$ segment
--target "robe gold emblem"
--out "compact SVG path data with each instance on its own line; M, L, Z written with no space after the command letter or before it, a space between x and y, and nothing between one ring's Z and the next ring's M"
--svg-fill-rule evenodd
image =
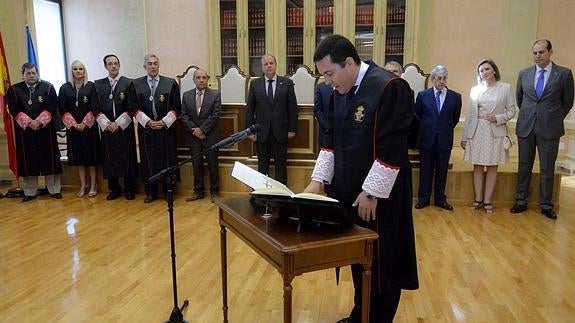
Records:
M364 121L365 117L365 110L364 106L361 105L357 107L354 114L354 121L357 123L361 123Z

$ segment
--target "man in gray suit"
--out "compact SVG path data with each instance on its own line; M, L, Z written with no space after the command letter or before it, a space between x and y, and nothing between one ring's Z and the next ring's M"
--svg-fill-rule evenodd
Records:
M192 156L208 149L218 141L218 130L217 125L221 103L220 93L207 87L209 79L209 76L205 70L198 69L194 72L193 77L195 88L187 91L183 94L181 119L186 128L187 140L190 146L190 152ZM198 158L193 160L194 184L194 192L192 196L185 201L192 201L204 198L204 183L203 158ZM212 199L219 194L218 153L217 149L206 154L210 175L210 191Z
M555 64L550 60L553 53L551 42L544 39L535 41L532 47L535 65L520 71L518 78L516 91L517 103L520 110L516 127L516 133L518 137L519 162L518 167L518 177L515 203L511 209L511 213L519 213L527 210L528 192L536 149L539 155L540 171L540 190L539 203L542 214L551 219L557 219L552 202L555 162L557 158L560 138L565 134L563 122L573 105L574 99L574 79L570 69Z

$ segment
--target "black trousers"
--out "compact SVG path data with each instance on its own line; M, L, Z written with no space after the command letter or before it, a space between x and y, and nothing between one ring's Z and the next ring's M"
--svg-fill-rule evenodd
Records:
M275 179L284 184L287 184L287 141L282 143L278 142L270 130L270 132L265 142L257 141L258 157L258 172L265 174L269 174L270 160L273 153L275 168Z
M136 182L134 177L126 176L124 178L124 192L127 194L135 194L135 184ZM119 178L109 178L108 181L108 187L110 191L115 192L121 193L122 189L120 184L119 183Z
M389 286L384 286L381 292L378 291L378 286L375 286L372 279L370 298L370 309L369 316L370 318L369 323L390 323L392 322L398 308L402 289ZM361 322L362 286L363 265L359 264L355 264L351 266L354 288L354 306L350 315L352 322Z
M418 200L427 204L430 200L432 191L432 182L434 186L434 203L441 203L446 201L445 189L446 185L451 150L441 150L437 143L430 149L420 149L420 170Z

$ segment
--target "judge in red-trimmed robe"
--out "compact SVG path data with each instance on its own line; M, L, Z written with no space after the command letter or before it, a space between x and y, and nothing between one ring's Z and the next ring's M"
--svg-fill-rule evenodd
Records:
M71 65L72 81L62 85L59 91L58 102L60 113L63 122L66 128L67 151L68 165L77 167L80 183L80 188L76 196L80 198L86 196L93 197L97 195L97 181L96 166L101 164L100 151L100 140L98 128L95 124L94 108L98 105L98 100L93 82L87 81L87 73L84 64L76 59Z
M392 322L399 304L402 289L418 289L418 281L414 232L412 214L412 194L411 169L408 154L408 137L413 114L413 100L409 86L405 81L371 63L365 63L361 61L353 44L341 35L332 35L323 40L318 46L314 55L317 68L324 76L327 83L335 88L334 99L330 106L328 120L332 123L325 145L321 150L312 174L312 180L305 191L319 193L322 183L330 183L333 191L332 195L357 216L356 224L377 231L379 238L373 249L372 280L370 295L369 322ZM362 276L364 269L362 265L351 265L355 290L354 305L350 315L338 322L361 322Z
M54 87L48 82L40 81L36 66L30 63L25 63L22 67L23 82L18 83L9 88L7 92L7 101L9 110L16 123L15 134L17 157L17 162L19 174L23 178L24 202L30 201L36 198L38 183L38 176L44 176L46 186L51 197L61 199L61 178L62 169L56 134L55 124L53 118L57 108L57 97Z

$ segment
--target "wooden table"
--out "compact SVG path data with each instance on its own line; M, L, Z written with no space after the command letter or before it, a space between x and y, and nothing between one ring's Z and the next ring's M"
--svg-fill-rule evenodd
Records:
M227 282L227 250L226 229L230 230L279 271L283 279L284 311L284 322L292 322L292 288L291 283L294 277L309 272L330 268L358 263L364 265L363 284L362 322L368 322L372 253L373 243L379 236L371 230L357 226L343 227L321 227L309 226L304 228L301 233L296 233L296 227L279 218L277 212L273 212L272 218L266 220L261 217L262 211L252 206L249 196L230 198L216 199L215 203L219 208L219 215L221 246L221 261L223 304L223 322L228 323Z

